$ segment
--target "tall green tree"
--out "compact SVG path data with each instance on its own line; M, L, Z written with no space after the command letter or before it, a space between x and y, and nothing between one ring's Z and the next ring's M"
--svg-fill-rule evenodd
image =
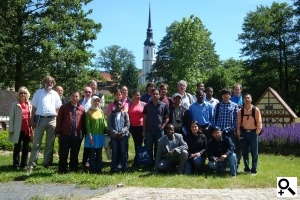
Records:
M246 69L251 72L248 77L246 82L252 89L255 96L260 95L270 86L276 89L287 102L288 100L291 107L295 109L295 102L289 97L294 92L291 86L290 78L293 76L295 55L296 37L294 30L294 15L293 8L286 3L274 3L270 7L266 6L259 6L256 11L250 12L246 16L242 27L243 31L238 37L239 41L243 44L243 48L241 49L242 55L246 58L245 63Z
M131 63L135 64L135 57L132 52L125 48L123 48L117 45L113 45L100 50L99 53L100 54L97 58L96 68L101 69L105 69L106 71L110 73L112 81L114 82L115 87L121 86L120 85L120 83L122 74L126 67L128 67Z
M101 30L101 23L96 23L87 17L93 10L85 11L82 8L92 0L75 0L71 1L51 0L10 0L8 1L0 1L0 61L2 77L2 88L14 86L17 90L21 85L25 85L33 90L37 88L43 76L49 74L55 77L57 81L65 87L70 87L76 84L83 84L87 79L89 71L86 66L91 64L90 59L94 56L88 48L92 47L91 41L96 39L96 34Z
M133 91L134 90L138 88L138 75L139 71L136 67L134 63L131 63L127 66L126 66L121 75L121 78L120 85L124 85L128 87L128 91L130 97L131 96Z
M215 68L219 65L219 57L216 53L214 47L215 45L210 37L211 33L204 26L199 18L193 15L188 18L183 18L181 22L176 21L166 28L166 36L164 36L158 47L157 56L157 60L147 78L147 80L154 80L163 82L167 82L170 86L170 91L175 90L177 82L182 79L186 80L191 85L187 88L193 92L196 88L196 82L203 81L207 78L208 71Z

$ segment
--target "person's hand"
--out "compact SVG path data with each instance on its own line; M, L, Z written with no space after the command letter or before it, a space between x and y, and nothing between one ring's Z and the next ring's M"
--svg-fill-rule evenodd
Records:
M222 155L221 156L221 160L223 161L228 157L226 156L228 155L224 154Z
M90 145L94 145L94 142L92 136L90 136L89 143Z
M121 140L122 138L122 134L118 133L117 135L116 133L116 138L117 140Z
M142 135L144 139L145 137L145 132L143 130Z
M32 128L35 128L35 125L34 120L35 119L31 118L30 117L29 124Z
M214 157L214 163L217 163L219 161L218 157Z

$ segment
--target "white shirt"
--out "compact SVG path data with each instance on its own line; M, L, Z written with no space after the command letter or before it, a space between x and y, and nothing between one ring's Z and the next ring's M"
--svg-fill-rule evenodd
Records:
M90 108L91 106L91 98L88 99L88 100L84 98L81 104L84 108L85 110L86 113Z
M207 100L205 97L205 101L209 103L213 106L214 109L217 103L219 103L219 100L212 97L211 100Z
M57 92L53 90L47 93L45 89L43 88L39 89L34 93L31 103L36 109L37 109L35 114L37 115L46 116L56 116L57 114L56 109L59 109L62 103L61 104L61 100Z

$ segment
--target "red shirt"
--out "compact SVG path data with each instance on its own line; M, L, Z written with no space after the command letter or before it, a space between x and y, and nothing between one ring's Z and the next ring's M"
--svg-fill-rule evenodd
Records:
M139 101L141 102L137 104L131 103L131 104L129 108L128 112L130 119L130 125L133 126L143 126L143 112L142 114L145 104L146 103Z
M32 132L32 130L30 126L29 125L30 113L29 106L28 102L19 102L21 106L22 112L22 116L21 131L24 131L26 136L27 135L30 136Z

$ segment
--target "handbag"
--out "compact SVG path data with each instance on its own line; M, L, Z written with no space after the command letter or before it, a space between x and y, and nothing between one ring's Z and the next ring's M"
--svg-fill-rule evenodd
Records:
M136 154L136 161L137 165L152 165L152 159L151 155L149 151L146 147L147 146L141 146L139 147L138 148Z

